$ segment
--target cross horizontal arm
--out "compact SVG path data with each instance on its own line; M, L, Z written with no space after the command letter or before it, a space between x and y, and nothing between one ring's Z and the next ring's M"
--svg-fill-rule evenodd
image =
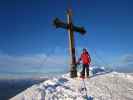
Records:
M53 21L53 23L56 28L60 28L69 29L69 25L68 24L61 21L57 18ZM86 31L83 27L79 27L72 25L72 30L76 32L78 32L83 35L87 32Z
M66 23L62 22L57 18L55 20L54 18L53 25L57 28L61 28L68 29L68 25Z
M83 35L87 32L86 31L83 27L72 26L74 27L72 29L77 32L78 32Z

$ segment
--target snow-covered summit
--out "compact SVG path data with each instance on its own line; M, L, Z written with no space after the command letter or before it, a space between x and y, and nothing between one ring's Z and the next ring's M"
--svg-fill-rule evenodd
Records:
M57 78L50 79L39 84L36 84L29 88L24 91L11 99L12 100L85 100L85 98L83 98L83 95L81 91L80 90L83 84L83 80L78 78L74 79L70 78L68 73L59 77L55 77ZM93 75L90 79L86 79L84 80L86 85L88 98L89 97L91 97L92 98L87 100L133 100L133 76L123 73L111 72L111 73L101 74L94 76Z

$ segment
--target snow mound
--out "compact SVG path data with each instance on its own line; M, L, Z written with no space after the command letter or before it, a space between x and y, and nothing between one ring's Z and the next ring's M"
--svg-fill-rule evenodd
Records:
M73 79L69 77L69 74L65 74L60 77L51 79L39 84L34 85L31 87L27 89L11 99L12 100L85 100L82 93L80 91L83 84L83 80L78 78ZM93 97L87 100L133 100L133 76L124 73L110 72L112 73L101 74L94 76L93 75L90 79L86 79L84 80L86 85L88 98L89 97Z

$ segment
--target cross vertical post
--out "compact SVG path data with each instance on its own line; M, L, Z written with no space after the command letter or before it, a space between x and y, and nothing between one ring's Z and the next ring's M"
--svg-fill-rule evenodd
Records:
M68 28L68 32L69 36L68 34L69 38L69 44L70 58L70 75L73 79L73 77L77 77L76 63L75 49L74 40L74 33L72 29L73 25L72 27L72 12L69 8L67 11L67 20Z

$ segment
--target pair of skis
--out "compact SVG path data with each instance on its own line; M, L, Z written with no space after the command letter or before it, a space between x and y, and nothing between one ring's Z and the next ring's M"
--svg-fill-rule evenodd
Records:
M82 83L80 84L82 84L80 88L80 90L79 90L82 95L82 97L86 100L93 100L93 97L92 96L88 96L87 91L86 83L85 82L84 78L82 78Z
M86 100L89 100L87 99L88 97L87 90L85 82L85 81L82 77L82 84L80 88L80 93L81 93L83 98Z

